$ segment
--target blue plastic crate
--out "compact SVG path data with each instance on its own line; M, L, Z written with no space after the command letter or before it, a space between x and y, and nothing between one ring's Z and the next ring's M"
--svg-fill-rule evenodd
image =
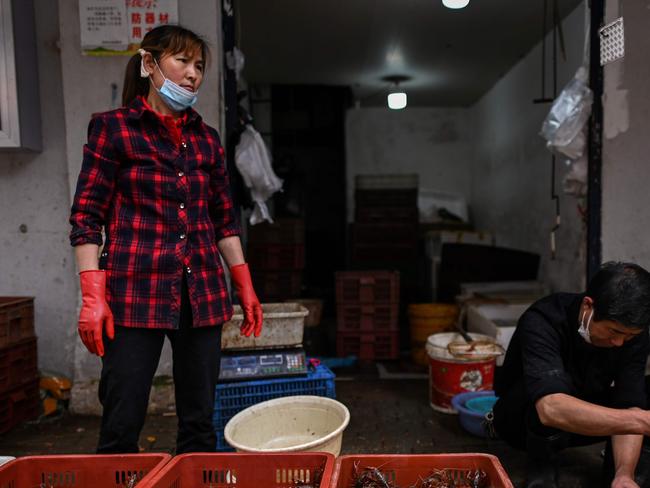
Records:
M224 436L224 428L228 421L239 412L251 406L264 401L285 396L304 395L311 395L335 398L335 375L330 369L323 365L319 365L314 370L310 370L306 376L219 384L216 388L215 404L213 422L217 438L217 451L230 451L234 450L226 443Z

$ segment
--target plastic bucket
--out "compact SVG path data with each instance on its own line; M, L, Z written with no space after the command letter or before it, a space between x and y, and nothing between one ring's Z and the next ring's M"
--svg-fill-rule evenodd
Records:
M290 396L271 400L254 405L233 416L225 427L224 434L226 441L239 452L254 452L258 453L279 452L303 452L307 451L328 452L336 456L340 453L343 432L349 423L350 417L349 411L342 403L329 398L313 396Z
M426 346L429 336L452 329L457 321L459 310L458 306L453 304L435 303L424 303L422 304L410 304L408 307L408 312L410 328L412 360L417 364L424 366L428 366L428 358L426 350Z
M491 390L493 386L496 356L475 358L459 357L455 356L449 352L449 344L453 342L465 342L460 334L452 332L431 335L427 341L426 348L429 360L430 405L434 410L446 413L458 413L452 406L452 398L457 394L469 391L476 391ZM469 333L473 340L488 341L495 341L491 337L481 334Z

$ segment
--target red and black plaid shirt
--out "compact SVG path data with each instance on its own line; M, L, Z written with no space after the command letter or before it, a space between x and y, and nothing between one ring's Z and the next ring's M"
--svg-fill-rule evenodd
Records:
M156 114L140 96L127 107L100 114L91 120L70 220L72 227L70 239L73 246L89 243L102 245L102 228L107 238L98 265L107 272L107 300L113 313L116 325L149 328L177 328L180 311L182 276L185 271L195 327L218 325L230 319L232 310L217 246L219 239L239 233L239 225L230 194L228 177L218 133L205 124L194 110L188 109L178 130L166 117Z

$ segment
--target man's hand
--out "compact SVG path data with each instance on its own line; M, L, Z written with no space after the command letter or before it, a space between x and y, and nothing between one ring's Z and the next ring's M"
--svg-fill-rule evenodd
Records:
M612 482L611 488L640 488L638 484L628 475L617 475Z
M82 304L78 324L78 331L82 341L88 350L92 353L102 357L104 353L103 339L102 335L105 327L107 338L114 339L114 330L113 315L105 299L106 277L105 272L100 270L87 270L80 273L80 284L82 295Z

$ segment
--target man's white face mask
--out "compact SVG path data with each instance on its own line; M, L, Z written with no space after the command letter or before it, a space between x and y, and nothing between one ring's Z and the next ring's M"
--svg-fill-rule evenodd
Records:
M587 312L583 313L578 331L579 335L588 343L590 344L592 343L590 335L589 329L593 316L594 311L592 307L588 320L585 326L585 316Z

